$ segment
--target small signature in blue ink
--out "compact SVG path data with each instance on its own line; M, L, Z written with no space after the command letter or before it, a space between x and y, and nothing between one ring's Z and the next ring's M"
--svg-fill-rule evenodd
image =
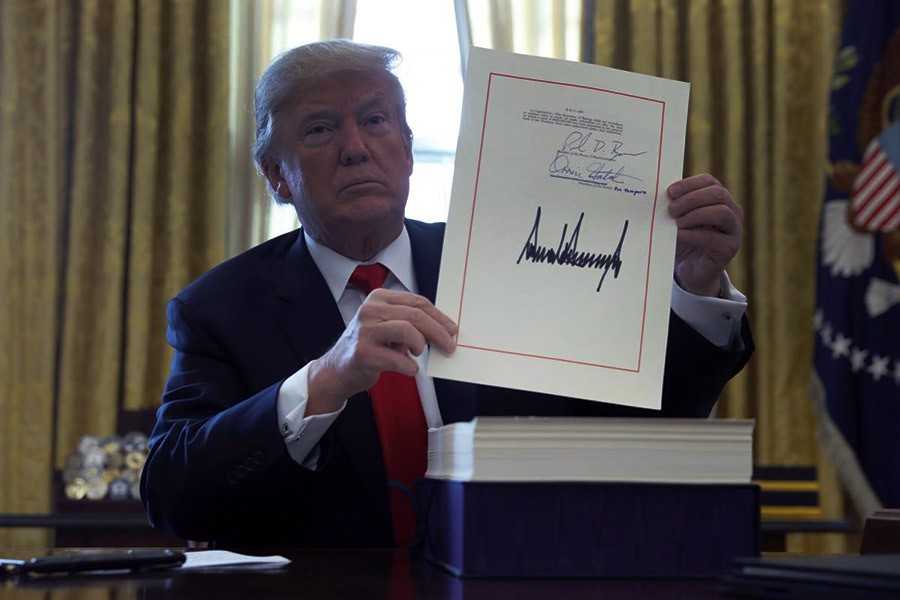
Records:
M610 142L597 138L594 132L570 131L547 168L551 177L573 180L583 184L592 185L629 193L633 196L646 195L647 191L642 185L643 179L629 172L628 159L646 154L646 150L626 150L623 142L617 140Z

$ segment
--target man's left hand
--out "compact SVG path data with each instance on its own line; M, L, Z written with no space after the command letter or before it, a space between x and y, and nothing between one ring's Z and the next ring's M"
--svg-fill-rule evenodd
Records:
M670 197L669 212L674 217L678 229L675 259L675 280L682 288L693 294L716 297L720 291L720 281L726 267L739 249L742 237L743 212L730 193L721 183L709 174L701 174L684 179L669 186L668 191Z

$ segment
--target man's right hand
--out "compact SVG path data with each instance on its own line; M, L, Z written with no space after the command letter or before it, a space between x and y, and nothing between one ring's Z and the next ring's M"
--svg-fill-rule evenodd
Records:
M455 351L457 327L451 319L439 310L425 297L410 293L376 288L369 294L342 335L329 351L310 365L306 415L324 414L339 410L346 399L359 392L371 388L383 371L393 371L412 376L418 372L418 365L409 355L419 356L428 343L447 353Z

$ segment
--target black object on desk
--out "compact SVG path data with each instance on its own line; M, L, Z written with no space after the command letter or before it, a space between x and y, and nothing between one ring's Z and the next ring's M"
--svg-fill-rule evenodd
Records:
M875 512L866 519L860 552L862 554L900 554L900 509L886 509Z
M184 563L186 558L183 552L164 549L162 550L135 550L84 552L30 558L26 560L0 559L0 573L8 577L52 575L62 575L91 572L126 571L139 571L179 567Z
M754 559L735 559L735 571L723 579L723 592L742 598L750 598L788 600L867 600L895 599L900 597L900 555L849 555L800 556Z

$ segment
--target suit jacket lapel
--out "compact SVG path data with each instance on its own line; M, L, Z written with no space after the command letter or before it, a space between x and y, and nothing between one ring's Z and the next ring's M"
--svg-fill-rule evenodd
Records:
M344 329L343 320L324 279L309 254L301 231L298 238L291 247L284 261L283 271L276 289L275 315L281 324L288 339L289 344L296 354L300 363L304 364L319 357L332 346Z
M297 240L288 252L279 284L276 290L276 315L300 364L305 364L321 356L334 344L345 328L342 317L323 277L309 254L301 231ZM390 515L383 463L377 431L368 394L364 392L352 397L329 431L334 441L338 442L349 460L356 469L379 513L389 521Z

